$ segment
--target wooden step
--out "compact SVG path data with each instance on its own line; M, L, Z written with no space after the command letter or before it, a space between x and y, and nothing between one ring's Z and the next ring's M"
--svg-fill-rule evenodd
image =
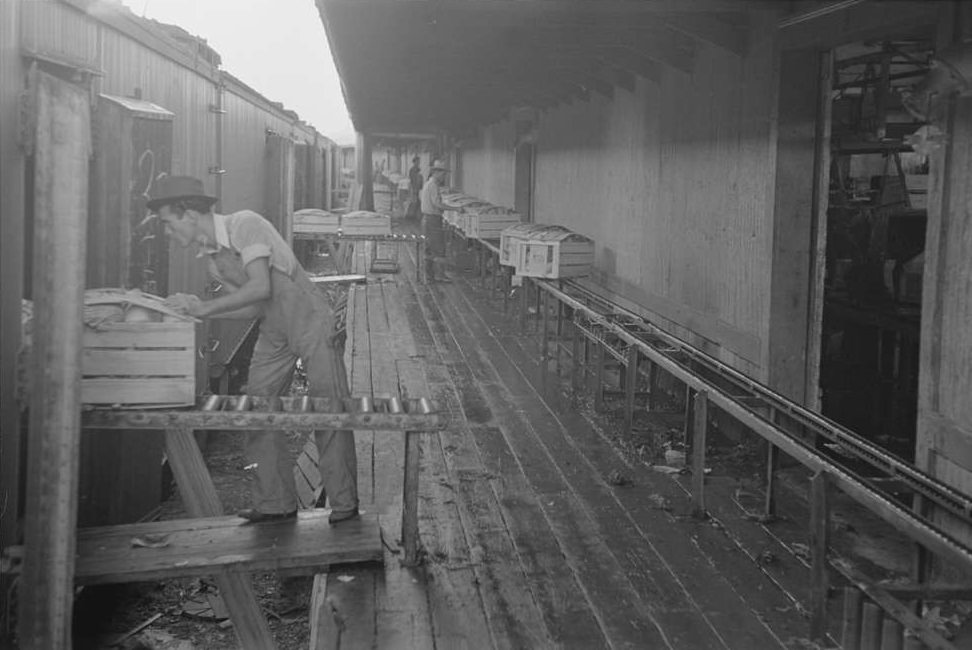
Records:
M81 584L91 584L148 581L166 578L207 575L226 571L238 573L259 571L286 570L290 575L304 568L309 575L331 564L382 560L382 546L378 514L364 513L359 519L331 526L324 510L301 511L297 520L248 525L238 516L227 516L81 529L78 534L77 546L76 581ZM157 548L138 546L142 542L166 544Z

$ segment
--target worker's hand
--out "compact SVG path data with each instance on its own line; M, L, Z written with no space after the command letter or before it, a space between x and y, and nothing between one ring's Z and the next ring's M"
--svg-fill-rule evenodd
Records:
M199 297L192 294L177 293L169 296L165 299L164 304L170 309L178 313L196 317L204 316L203 309L203 302Z

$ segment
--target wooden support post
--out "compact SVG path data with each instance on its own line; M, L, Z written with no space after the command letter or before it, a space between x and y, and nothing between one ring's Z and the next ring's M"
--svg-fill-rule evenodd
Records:
M657 364L649 360L648 363L648 394L646 406L646 410L650 412L654 411L658 403L658 397L657 393L658 389L658 376L659 368Z
M923 584L927 581L929 565L931 558L929 553L924 546L916 542L913 546L913 551L911 571L911 579L916 584ZM926 516L928 508L925 500L923 496L919 494L915 494L912 500L912 509L920 515ZM916 600L911 604L913 613L919 616L922 616L922 600ZM928 451L930 463L934 463L937 459L932 455L935 451Z
M309 616L310 637L309 644L309 650L335 650L340 648L343 623L340 617L334 608L331 600L327 598L327 573L315 574L311 597Z
M604 384L605 350L606 342L599 340L594 342L594 355L593 353L595 367L593 372L594 390L594 408L596 412L602 412L604 409Z
M85 277L90 123L89 95L85 89L34 70L30 76L36 111L34 190L33 350L25 505L24 566L20 581L18 633L23 648L70 648L71 641L79 470L83 294ZM3 435L20 436L19 427ZM5 506L16 513L17 504L9 503Z
M693 474L692 478L693 488L693 497L695 516L704 517L706 513L704 489L705 475L708 410L707 391L698 391L694 398L693 417L693 438L692 443L693 465Z
M541 330L540 343L540 358L541 384L544 394L546 393L546 388L549 359L549 317L548 310L549 294L545 291L541 292L538 287L538 298L539 308L542 312L540 323Z
M564 303L558 299L557 302L556 339L555 347L556 353L556 375L558 379L561 377L563 348L564 332L564 326L563 322L564 316Z
M903 650L904 637L903 628L900 622L889 616L885 616L882 625L881 643L880 650Z
M824 640L827 632L827 601L829 585L827 559L827 553L829 542L829 530L828 477L823 471L818 471L811 480L811 516L809 536L811 559L810 635L812 640Z
M638 373L638 366L640 355L638 348L634 345L630 345L627 352L627 359L625 371L625 382L624 431L629 434L632 429L635 404L635 395Z
M528 295L529 291L529 282L525 277L522 279L520 301L520 312L519 316L520 324L520 333L525 335L527 328L528 305L529 303Z
M541 310L541 293L546 293L541 291L539 284L536 284L534 288L535 290L534 303L535 311L534 320L539 323L541 316L540 312Z
M777 505L775 485L776 473L778 468L779 458L779 448L774 445L770 442L766 441L767 447L766 470L766 481L764 507L764 515L767 517L772 517L776 515ZM769 414L769 418L772 422L776 423L776 410L770 407Z
M418 564L419 537L418 524L418 498L419 476L419 462L421 450L421 432L406 432L404 467L403 495L402 530L402 540L404 551L403 563L407 566L414 566Z
M871 601L867 600L863 603L862 618L862 624L860 650L881 650L881 640L883 612L879 606Z
M694 398L695 392L687 384L685 387L685 412L683 430L683 436L684 444L687 450L693 444L694 408Z
M842 650L859 650L860 645L861 623L862 592L856 588L851 586L843 588L843 606L840 641Z
M416 241L416 281L421 284L425 284L427 281L425 270L425 249L426 243L424 237L419 237Z
M374 210L374 197L372 147L372 138L364 133L358 133L356 145L357 166L357 181L361 187L361 192L359 196L359 205L351 206L351 210Z
M486 259L487 252L485 247L482 243L477 241L477 259L479 275L480 285L481 288L485 288L486 284Z
M576 391L578 383L578 372L580 369L580 353L581 355L580 344L581 334L578 327L577 318L583 317L575 310L572 315L571 322L571 345L572 349L571 360L570 388Z
M166 434L166 454L186 510L190 517L199 518L223 515L221 503L192 431L188 429L167 429ZM249 575L223 572L215 574L215 579L229 611L240 646L247 650L258 650L276 647L265 617L256 598Z
M21 341L21 300L24 295L26 246L25 241L26 205L25 156L18 144L21 122L21 87L13 84L3 84L0 88L0 218L0 350L0 473L0 503L6 504L0 522L0 549L22 543L20 521L21 479L26 468L22 465L21 406L16 398L18 381L17 364ZM0 79L21 79L23 62L20 55L21 11L28 11L23 2L0 2ZM12 594L13 575L0 573L0 594ZM14 630L0 629L0 639L7 632Z
M558 314L556 334L558 339L563 336L563 323L562 321L564 313L564 302L558 298L557 304ZM562 293L564 290L564 284L563 280L558 280L558 288Z

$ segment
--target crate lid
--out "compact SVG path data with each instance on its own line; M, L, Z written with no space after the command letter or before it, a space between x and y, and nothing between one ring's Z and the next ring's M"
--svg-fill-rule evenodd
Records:
M535 231L529 233L528 239L534 241L557 242L588 242L593 243L593 240L583 235L574 232L561 226L546 226Z

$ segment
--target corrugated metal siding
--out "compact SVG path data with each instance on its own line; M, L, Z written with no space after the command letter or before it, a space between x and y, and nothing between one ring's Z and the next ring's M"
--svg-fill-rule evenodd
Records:
M217 100L215 86L210 79L174 62L126 35L105 26L99 26L101 33L101 55L98 66L109 73L102 80L101 92L121 96L135 96L140 94L142 98L173 112L172 173L196 176L203 179L208 191L214 191L215 182L207 170L215 165L216 117L208 108ZM169 290L202 293L206 282L206 272L204 266L195 262L191 253L172 244L170 248ZM207 66L209 73L215 72Z
M315 145L315 134L313 130L290 119L244 89L229 85L223 99L223 153L222 168L226 170L223 180L223 197L221 209L226 212L248 209L260 211L265 203L266 139L268 130L303 143ZM323 151L324 142L321 138L317 146Z
M597 240L597 272L623 288L621 294L671 323L675 332L698 335L696 341L743 371L763 374L762 341L766 334L772 230L772 184L774 159L770 154L773 100L773 42L757 43L744 60L715 47L701 47L693 75L666 68L658 84L639 78L633 93L616 87L612 101L599 95L545 112L540 119L534 202L536 222L560 223ZM464 190L497 203L510 205L513 195L513 125L509 121L484 130L481 145L463 146Z
M98 68L97 27L86 15L56 0L32 0L22 3L21 22L21 46L29 52L48 56L93 69Z

